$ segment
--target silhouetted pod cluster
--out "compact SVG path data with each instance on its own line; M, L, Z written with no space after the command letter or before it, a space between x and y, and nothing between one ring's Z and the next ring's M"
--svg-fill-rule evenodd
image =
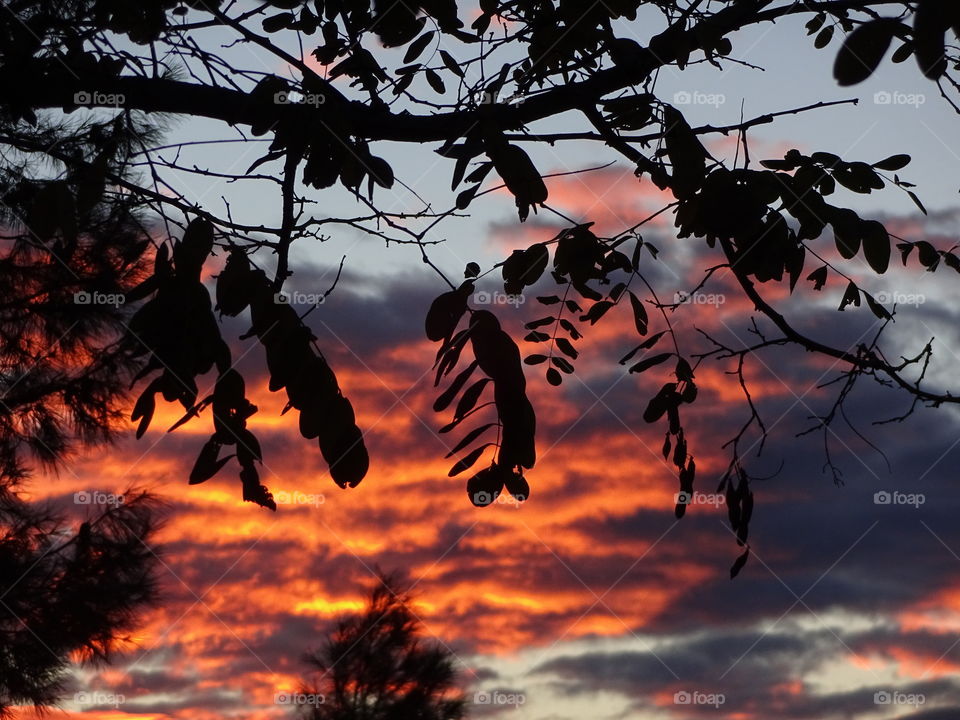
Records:
M243 377L232 368L229 348L221 337L208 292L200 281L202 267L213 246L213 225L199 218L189 224L181 241L174 246L172 265L165 245L157 253L154 273L137 291L138 296L155 290L156 294L133 316L129 328L137 353L150 355L137 380L159 369L162 373L150 383L137 400L131 418L140 421L136 437L141 437L147 429L155 411L157 392L167 401L179 401L188 412L169 430L175 430L212 404L215 431L201 449L189 477L190 485L202 483L214 476L234 455L219 457L223 446L236 446L235 455L241 467L240 477L243 488L243 499L274 510L276 505L269 490L260 483L255 463L263 460L259 442L246 425L247 419L258 409L246 398ZM213 394L197 402L198 389L195 378L210 371L215 364L219 373Z
M156 294L131 318L130 333L136 355L150 355L136 381L159 369L163 372L145 388L133 408L132 421L140 421L137 437L144 435L155 412L157 392L167 401L179 401L188 412L169 429L175 430L212 405L214 432L199 453L189 478L189 484L199 484L212 478L234 455L239 463L244 500L276 510L272 493L261 483L257 463L263 461L259 441L247 427L247 419L258 410L246 397L244 379L231 365L231 354L220 333L207 290L200 281L201 269L213 246L213 227L206 220L193 220L174 249L172 263L165 245L157 252L154 274L131 293L135 298ZM302 436L317 440L334 480L340 487L357 486L368 470L369 458L349 400L342 395L333 371L314 347L315 338L291 306L281 301L263 272L252 268L244 250L232 249L216 284L216 301L221 315L236 316L249 307L253 326L245 337L256 335L265 348L272 393L286 387L289 407L300 411L299 425ZM215 365L219 373L213 393L197 402L196 377L210 371ZM223 446L235 446L235 454L221 457Z
M433 406L436 413L445 410L459 394L460 398L455 408L453 421L440 429L441 434L448 432L491 402L477 405L488 385L493 387L492 404L497 412L497 421L475 427L447 454L448 459L459 453L489 430L496 428L498 435L496 440L483 443L462 457L448 472L451 477L470 469L488 448L495 448L495 455L489 467L480 470L467 482L467 491L473 505L486 506L495 501L505 487L518 502L529 497L529 487L522 470L532 468L536 460L535 440L536 420L534 410L526 395L526 383L522 368L519 349L491 312L468 309L467 301L474 289L473 281L466 281L458 288L436 297L426 317L426 334L430 340L442 342L437 355L435 385L455 369L463 350L469 343L475 359L455 377ZM472 375L478 369L486 375L467 386ZM457 332L464 315L468 315L467 327Z
M281 301L263 272L251 269L242 251L234 250L218 280L218 308L226 314L236 314L249 305L252 325L250 333L256 335L265 348L270 392L285 388L288 396L286 411L291 407L300 411L299 430L305 439L317 439L323 456L329 466L331 476L340 487L354 487L360 483L369 468L369 459L361 430L357 427L351 403L341 392L335 375L325 360L314 348L315 337L290 305Z
M140 421L137 433L138 439L146 432L156 408L155 396L160 393L167 402L179 401L187 410L194 405L198 392L195 377L210 371L214 365L222 372L230 366L230 352L222 339L212 311L209 293L200 281L200 269L213 244L213 227L205 221L195 220L188 227L181 242L175 246L172 264L165 244L158 251L155 259L154 274L134 291L138 294L156 294L133 315L129 325L135 355L148 355L147 364L134 380L139 380L157 370L163 371L147 387L136 402L131 419Z

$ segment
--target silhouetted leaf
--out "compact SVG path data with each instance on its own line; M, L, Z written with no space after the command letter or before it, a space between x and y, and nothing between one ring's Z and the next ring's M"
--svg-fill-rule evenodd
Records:
M906 154L896 154L873 164L874 167L887 171L896 171L901 169L910 163L911 159L911 156Z
M673 395L677 386L673 383L666 383L661 389L648 403L643 415L644 422L653 423L659 420L668 410L674 403Z
M433 90L439 94L443 94L445 91L445 86L442 79L438 73L428 67L424 72L426 79Z
M893 54L891 57L891 63L898 64L903 62L910 58L913 54L913 47L911 43L907 42L901 45Z
M750 552L748 547L734 562L730 569L730 578L732 579L736 577L746 564Z
M502 274L504 281L504 291L509 295L515 295L521 293L524 287L535 284L539 279L546 268L549 258L547 247L542 243L537 243L523 250L515 250L504 262L502 266Z
M945 53L945 36L949 21L943 6L947 4L939 0L919 0L914 16L914 50L918 65L922 73L931 80L939 80L947 70L948 65Z
M654 366L662 363L669 359L672 355L672 353L661 353L645 359L630 367L629 372L632 373L641 373Z
M562 337L557 337L555 341L556 345L564 354L573 359L577 359L579 354L570 341Z
M868 307L877 318L881 320L888 320L893 319L891 315L883 306L876 302L875 298L868 293L863 292L864 299L866 300Z
M477 184L467 188L458 194L455 203L456 208L460 210L465 210L473 200L477 193L481 185Z
M408 46L403 58L403 64L409 64L418 58L430 43L434 36L434 31L428 31L419 37Z
M638 349L649 349L653 347L664 335L667 331L661 331L652 335L642 342L638 347Z
M806 279L814 283L814 290L819 291L823 288L826 282L828 273L828 267L825 265L811 272Z
M530 498L530 490L529 485L525 477L518 473L513 472L506 475L504 479L504 485L509 493L519 502L523 502Z
M929 242L921 240L915 243L918 253L918 258L921 264L929 269L933 269L938 265L940 257L936 249Z
M811 35L821 29L826 21L826 14L821 11L805 24L808 35Z
M483 378L475 383L465 390L456 408L454 418L461 418L475 406L483 390L490 381L490 378Z
M487 448L493 445L492 443L486 443L476 448L469 453L452 466L448 473L448 477L453 477L467 470L473 466Z
M858 287L852 281L848 283L848 285L842 298L839 310L843 312L848 305L852 304L859 308L860 304L860 292Z
M635 325L639 335L643 336L647 334L649 323L648 315L641 301L631 292L629 292L630 301L633 312Z
M286 28L296 21L296 19L293 13L287 12L274 15L264 19L262 22L262 27L265 32L272 33Z
M472 361L469 366L458 374L447 389L437 398L433 405L434 412L441 412L447 408L463 387L478 365L476 361Z
M496 423L487 423L471 430L460 440L452 450L445 455L445 459L448 459L468 446L482 434L486 430L497 425Z
M427 315L425 322L426 336L433 341L439 341L450 337L466 310L466 293L462 291L463 285L461 289L450 291L442 294L433 301ZM472 283L465 283L465 286L469 285L472 290Z
M889 19L879 19L863 23L847 36L837 56L834 67L834 77L841 86L850 86L866 80L878 67L889 47L899 22Z
M212 438L204 444L199 454L189 477L189 484L194 485L202 483L213 477L233 456L232 454L218 459L218 455L222 445L213 438Z
M592 326L613 306L612 302L605 300L601 300L594 303L586 313L580 317L580 322L589 321Z
M498 465L493 465L485 468L472 477L467 481L467 492L472 504L478 507L485 507L496 501L502 491L506 473Z
M883 274L888 269L891 252L891 245L889 234L881 222L872 221L864 221L861 225L861 229L864 255L873 270L879 274Z
M927 211L917 195L913 191L907 190L908 195L917 207L921 210L924 215L928 215Z
M578 340L583 337L574 324L569 320L565 318L561 318L559 321L560 326L567 332L573 340Z
M441 49L439 53L444 64L449 71L455 74L462 79L464 76L463 70L450 54L446 51Z
M834 34L835 26L831 25L828 25L819 32L815 40L814 44L817 49L823 49L829 44Z

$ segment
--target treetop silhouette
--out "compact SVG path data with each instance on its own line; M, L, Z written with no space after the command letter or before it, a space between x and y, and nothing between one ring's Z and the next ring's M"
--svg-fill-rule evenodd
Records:
M458 720L465 717L466 701L459 687L459 675L454 654L437 640L424 640L422 624L411 607L412 596L403 590L399 576L378 573L369 594L367 605L362 612L342 617L318 650L308 653L304 660L312 672L312 682L303 689L307 698L320 698L304 715L314 720L391 720L403 718L420 718L424 720Z

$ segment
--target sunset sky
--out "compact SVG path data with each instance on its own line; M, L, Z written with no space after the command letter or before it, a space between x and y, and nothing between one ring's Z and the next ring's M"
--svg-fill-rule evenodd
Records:
M204 485L187 487L189 470L212 425L209 413L168 435L181 407L167 404L139 442L131 431L113 448L84 454L53 475L36 476L29 490L79 517L92 508L74 503L74 492L120 493L132 486L156 490L169 504L160 550L163 600L112 666L80 669L64 709L94 720L288 718L294 709L274 700L303 682L303 653L318 647L335 616L359 609L377 568L407 574L426 634L455 652L473 716L534 720L697 720L701 718L821 720L954 720L960 716L960 447L958 408L921 409L903 422L872 425L907 411L909 398L861 378L842 418L826 433L830 456L847 482L838 488L824 470L824 432L796 436L834 404L838 365L792 348L769 349L746 363L749 386L770 434L760 458L755 435L748 444L757 504L751 528L752 558L733 582L728 571L738 552L722 506L694 506L680 522L673 515L676 470L660 456L664 428L641 420L647 400L666 379L666 371L631 376L617 360L636 344L630 308L617 307L595 327L586 327L576 374L552 388L539 368L527 367L528 392L537 410L537 456L528 503L474 508L464 492L466 475L450 479L445 455L463 433L437 434L451 415L432 412L434 344L423 335L425 310L445 286L410 246L384 249L382 241L337 229L328 242L298 246L289 291L321 294L332 284L342 254L348 257L337 289L308 319L364 430L372 468L358 489L340 490L331 480L315 442L300 438L293 414L280 417L286 395L268 392L263 347L238 337L249 328L247 314L222 326L258 411L249 424L264 446L263 479L281 503L276 514L241 501L234 463ZM734 49L761 70L697 67L660 78L657 92L667 101L682 92L721 95L723 102L686 108L691 124L735 122L746 117L827 100L860 97L859 105L823 109L763 126L750 136L752 160L780 157L792 147L872 162L903 151L915 159L900 175L916 183L930 214L926 217L897 189L841 199L904 238L951 248L959 231L957 117L910 63L883 66L877 77L851 90L836 87L829 73L836 47L816 52L799 21L735 35ZM890 272L877 279L865 264L853 273L871 292L917 300L900 307L885 344L888 358L917 352L935 335L931 386L956 391L960 344L956 275L948 268L925 274L913 259L905 269L895 251ZM516 249L555 236L566 225L544 210L520 226L511 196L495 191L477 201L470 217L439 226L430 258L453 279L473 260L487 269ZM630 226L673 199L618 164L588 173L547 179L551 206L605 234ZM699 491L713 494L730 458L721 447L749 417L731 362L708 360L695 371L701 397L684 415ZM835 280L818 294L802 279L794 297L772 284L762 290L805 331L827 343L848 347L875 334L878 320L865 307L836 312L845 285ZM704 288L717 302L682 306L672 317L688 355L710 348L697 329L732 344L750 343L751 305L722 271ZM662 251L658 260L645 256L647 276L663 294L691 289L720 255L701 240L673 238L673 216L665 213L642 233ZM449 207L451 164L426 147L379 150L417 192ZM183 177L181 193L218 212L225 194L239 220L278 222L276 195ZM599 165L615 156L597 146L531 150L539 171L549 175ZM556 287L548 275L517 304L493 308L518 341L525 323L548 313L533 299ZM187 161L244 168L265 151L262 144L194 148ZM172 125L169 141L226 137L229 131L205 121ZM318 216L363 210L346 192L316 193ZM385 210L419 209L414 196L400 189L381 198ZM710 151L732 164L735 138L713 137ZM883 93L923 93L922 104L883 103ZM522 698L522 706L481 702L492 693ZM477 289L503 292L495 271ZM209 288L223 261L221 255L208 262ZM894 503L877 502L881 492L897 493ZM652 313L651 333L665 327ZM831 258L832 237L820 241Z

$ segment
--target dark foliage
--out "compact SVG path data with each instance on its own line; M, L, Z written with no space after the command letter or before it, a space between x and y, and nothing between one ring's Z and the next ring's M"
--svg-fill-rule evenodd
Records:
M0 706L0 717L9 713L13 705L31 705L41 709L57 704L66 688L67 671L76 659L97 664L109 660L114 652L129 646L127 636L136 626L141 613L157 600L155 554L150 544L156 531L156 499L144 492L129 492L102 512L74 528L48 509L25 501L5 485L0 492Z

